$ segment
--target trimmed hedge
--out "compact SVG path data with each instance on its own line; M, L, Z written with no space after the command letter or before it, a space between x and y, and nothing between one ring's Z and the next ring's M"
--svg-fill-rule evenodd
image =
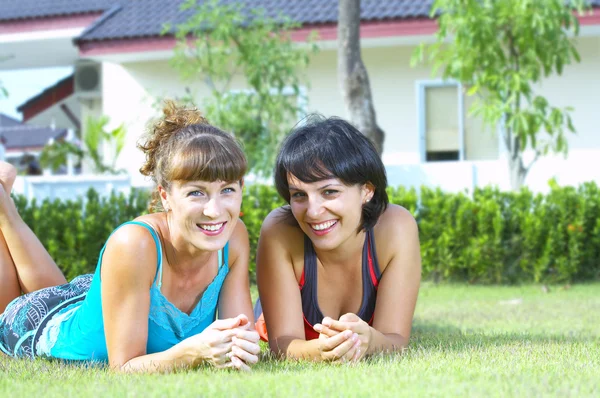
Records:
M559 283L600 279L600 190L595 183L585 183L578 187L560 187L551 183L551 190L547 195L535 194L526 189L516 192L503 192L491 187L475 190L474 195L448 193L424 187L418 191L401 187L388 189L390 202L404 206L415 216L419 225L423 264L423 277L438 281L444 280L465 281L472 283L507 283L530 282ZM146 211L148 192L133 190L129 196L113 195L102 199L91 189L84 200L28 202L22 197L15 197L15 202L24 220L33 230L69 279L79 274L93 272L101 249L111 231L118 225ZM255 272L255 254L262 221L271 210L284 204L272 186L252 185L245 188L241 217L249 231L251 251L250 273L253 280Z

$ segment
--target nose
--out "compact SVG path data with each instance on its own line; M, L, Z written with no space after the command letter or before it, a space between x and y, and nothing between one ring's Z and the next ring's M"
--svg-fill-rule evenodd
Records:
M218 198L212 197L214 198L209 199L205 206L204 207L203 214L208 217L211 218L216 218L220 215L221 211L220 203L219 202Z
M307 207L307 211L306 213L309 218L316 219L320 216L323 211L322 201L317 197L316 196L311 198L309 195Z

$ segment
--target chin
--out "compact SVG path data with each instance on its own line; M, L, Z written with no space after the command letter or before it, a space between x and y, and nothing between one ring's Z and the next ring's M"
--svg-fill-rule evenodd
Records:
M327 251L336 249L340 244L341 243L336 240L328 239L311 239L314 248L317 249Z

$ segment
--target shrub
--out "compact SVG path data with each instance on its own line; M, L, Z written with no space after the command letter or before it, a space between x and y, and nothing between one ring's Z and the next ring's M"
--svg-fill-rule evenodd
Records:
M600 279L600 188L594 183L585 183L578 187L560 187L551 182L551 190L547 195L535 194L525 188L518 192L503 192L491 187L476 189L473 194L443 192L439 189L422 187L419 191L402 187L388 188L390 203L402 205L414 215L419 226L421 245L423 277L434 280L466 281L472 283L503 283L532 282L555 283ZM48 201L27 203L24 197L15 196L15 202L24 220L33 230L69 279L77 275L94 271L100 250L113 229L120 224L145 213L149 196L145 191L133 190L129 196L114 194L107 198L101 198L91 189L84 199L73 201ZM255 279L255 255L262 222L271 210L284 204L273 186L255 184L245 187L240 217L248 229L250 244L250 277Z

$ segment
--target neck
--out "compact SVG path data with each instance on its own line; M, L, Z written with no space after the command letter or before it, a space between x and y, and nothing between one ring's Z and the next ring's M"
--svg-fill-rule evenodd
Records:
M332 250L319 250L315 247L315 253L322 264L328 264L346 267L350 267L355 265L358 258L362 263L362 255L364 243L366 236L366 232L362 231L357 234L352 235L338 247Z
M209 262L211 258L216 253L213 251L207 251L201 250L186 242L181 237L172 226L170 218L167 212L166 223L166 230L163 234L164 238L165 252L165 256L170 269L177 274L185 274L191 272L196 272L196 270Z

